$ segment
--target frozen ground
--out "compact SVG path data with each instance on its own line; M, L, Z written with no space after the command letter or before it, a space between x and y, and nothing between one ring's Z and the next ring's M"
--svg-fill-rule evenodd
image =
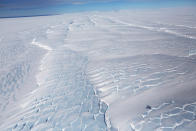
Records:
M127 11L105 12L76 13L54 16L46 16L27 18L22 18L0 19L0 124L0 130L5 131L9 130L20 131L34 130L75 131L117 131L186 131L194 131L196 127L196 35L196 17L194 8L187 9L163 9L151 11L141 11L131 10Z

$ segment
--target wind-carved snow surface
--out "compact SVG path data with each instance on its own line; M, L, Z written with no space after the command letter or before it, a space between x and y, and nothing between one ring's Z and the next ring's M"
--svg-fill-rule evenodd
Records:
M106 12L74 13L64 15L28 18L4 19L0 19L0 28L7 30L4 32L0 31L0 58L0 90L0 108L1 112L0 121L0 130L5 131L9 130L24 131L30 130L79 131L133 131L171 131L181 131L188 130L193 131L196 127L196 99L195 95L196 91L196 26L195 19L194 10L185 10L185 13L180 13L178 9L164 9L166 10L146 11L132 11ZM10 23L16 25L14 29L9 28Z

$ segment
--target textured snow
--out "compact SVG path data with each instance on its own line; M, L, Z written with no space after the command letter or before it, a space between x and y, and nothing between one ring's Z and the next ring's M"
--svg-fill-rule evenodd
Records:
M188 9L157 9L153 11L148 10L144 11L129 10L110 12L94 12L72 13L63 15L5 19L0 19L0 116L0 130L5 131L13 130L18 131L36 130L72 131L113 131L117 130L122 131L169 131L181 131L188 130L193 131L196 127L196 60L196 22L195 9L192 8Z

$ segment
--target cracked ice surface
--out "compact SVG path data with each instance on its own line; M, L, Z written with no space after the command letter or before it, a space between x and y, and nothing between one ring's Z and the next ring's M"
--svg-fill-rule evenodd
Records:
M139 131L151 131L155 130L160 131L170 130L181 131L188 130L193 131L196 127L196 99L195 95L196 91L196 59L195 55L196 45L196 18L194 14L195 9L184 9L183 13L176 9L157 9L155 14L153 11L135 11L101 12L76 13L54 16L26 18L0 19L0 26L2 30L0 34L0 109L1 113L0 118L0 130L38 130L95 131L115 130L126 131L132 130ZM11 24L16 26L10 30L9 26Z
M62 48L58 50L51 52L48 57L51 60L46 59L46 63L50 66L43 64L43 69L41 73L37 77L37 79L43 79L43 75L44 77L46 72L48 74L40 84L40 88L36 91L32 92L32 96L26 98L21 105L22 108L19 114L18 113L11 117L10 123L12 126L8 129L21 130L26 130L30 129L37 130L47 130L51 129L58 130L64 129L65 130L106 130L106 126L104 123L104 114L107 108L107 106L97 98L95 94L92 86L86 78L85 69L87 62L88 62L86 58L81 56L74 52L68 51ZM17 123L12 122L13 116L16 120L18 117ZM54 60L59 62L52 63ZM66 61L60 61L64 59Z

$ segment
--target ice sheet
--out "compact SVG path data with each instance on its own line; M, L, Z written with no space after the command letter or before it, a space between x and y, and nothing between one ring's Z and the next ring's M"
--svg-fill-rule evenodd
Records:
M126 10L110 12L93 12L73 13L55 16L46 16L22 18L4 19L0 19L0 58L0 130L64 130L68 131L72 130L97 131L113 130L126 131L133 130L137 131L168 130L188 130L193 131L196 127L196 99L195 95L196 91L196 58L195 54L196 46L196 28L194 9L177 9L136 10ZM14 24L13 28L9 27Z

